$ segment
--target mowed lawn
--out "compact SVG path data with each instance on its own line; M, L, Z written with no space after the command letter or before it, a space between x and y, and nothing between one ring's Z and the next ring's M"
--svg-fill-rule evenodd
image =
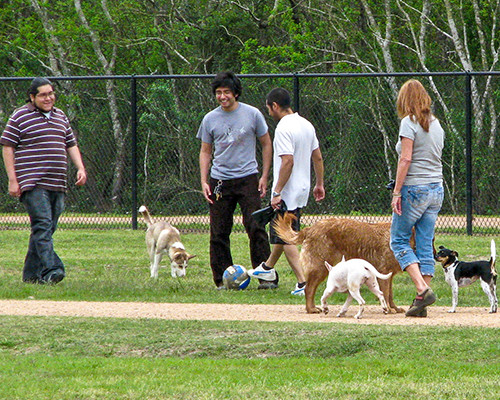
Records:
M363 399L429 398L434 399L500 399L500 331L492 328L358 325L330 323L186 321L140 319L0 316L0 399ZM280 260L277 267L280 273L280 288L272 291L259 291L255 281L244 291L216 291L211 280L208 252L208 236L201 234L182 235L187 250L195 255L185 279L171 279L169 269L161 269L157 282L150 279L143 231L122 230L118 231L62 230L55 234L56 247L67 268L67 278L56 286L25 285L20 280L22 264L29 236L28 230L0 232L0 299L40 299L86 301L117 301L264 304L303 304L304 299L289 295L296 281L285 260ZM456 249L463 260L488 259L491 237L443 236L436 237L436 244ZM394 296L397 304L407 305L414 296L414 288L405 273L395 276ZM460 306L488 307L488 302L478 283L460 291ZM234 262L249 267L248 243L244 234L234 234L232 240ZM441 268L437 266L433 287L438 296L437 306L451 305L450 290L444 280ZM346 296L338 293L331 298L332 305L341 305ZM369 304L376 304L376 298L366 290L362 295Z

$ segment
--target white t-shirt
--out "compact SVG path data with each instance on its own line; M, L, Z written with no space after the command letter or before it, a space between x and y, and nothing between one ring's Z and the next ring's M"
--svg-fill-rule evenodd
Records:
M273 143L273 190L275 189L278 179L282 160L280 156L287 155L293 155L294 164L291 175L288 181L281 192L281 196L287 206L288 210L294 210L297 208L306 206L309 197L310 185L311 155L313 151L319 147L319 143L317 139L315 129L311 123L297 113L284 116L279 122L275 131L275 137Z

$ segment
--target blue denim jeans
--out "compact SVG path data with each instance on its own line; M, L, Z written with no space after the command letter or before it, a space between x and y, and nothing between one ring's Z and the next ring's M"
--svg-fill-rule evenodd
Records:
M444 189L440 183L434 183L425 185L411 185L403 186L401 191L402 205L402 216L393 213L392 218L390 247L403 270L411 264L415 263L419 264L422 275L426 275L433 276L435 263L433 251L433 244L435 224L444 198ZM415 251L410 245L410 241L413 226L415 229L415 236L416 246Z
M21 201L24 205L29 215L31 224L31 232L28 250L25 258L25 262L23 272L23 281L34 283L44 282L44 278L54 271L59 270L64 274L64 264L55 252L53 246L53 234L57 227L58 219L64 208L64 200L65 194L62 192L57 192L35 187L34 189L23 193L21 197Z

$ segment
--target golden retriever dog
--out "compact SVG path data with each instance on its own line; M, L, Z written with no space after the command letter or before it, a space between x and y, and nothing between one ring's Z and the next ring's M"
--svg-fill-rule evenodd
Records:
M291 214L286 214L273 222L278 236L287 243L295 245L302 245L300 260L303 267L307 283L305 291L307 313L318 313L322 310L315 306L315 296L318 285L326 279L328 272L324 265L326 260L331 266L340 263L344 255L346 260L354 258L360 258L369 262L382 274L393 273L388 280L379 280L379 284L391 313L403 313L403 309L396 306L393 299L392 286L393 276L402 271L390 248L390 229L391 223L367 223L349 219L333 218L324 219L298 232L293 231L290 226L291 220L295 217ZM414 246L414 239L413 235L410 243Z

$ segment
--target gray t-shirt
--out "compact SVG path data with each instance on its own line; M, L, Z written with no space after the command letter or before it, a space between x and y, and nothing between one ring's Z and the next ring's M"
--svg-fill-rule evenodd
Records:
M438 120L433 117L429 128L429 132L425 132L418 122L413 122L409 116L407 116L401 120L399 135L399 139L396 145L396 150L399 156L401 155L401 137L405 137L413 140L413 149L412 160L405 180L404 185L423 185L431 183L441 183L443 178L441 157L444 144L444 132Z
M238 109L228 112L219 107L206 114L202 121L196 137L207 143L212 144L214 152L210 176L215 179L227 180L239 178L258 173L258 164L256 160L256 138L264 135L269 131L263 115L257 108L238 101Z

